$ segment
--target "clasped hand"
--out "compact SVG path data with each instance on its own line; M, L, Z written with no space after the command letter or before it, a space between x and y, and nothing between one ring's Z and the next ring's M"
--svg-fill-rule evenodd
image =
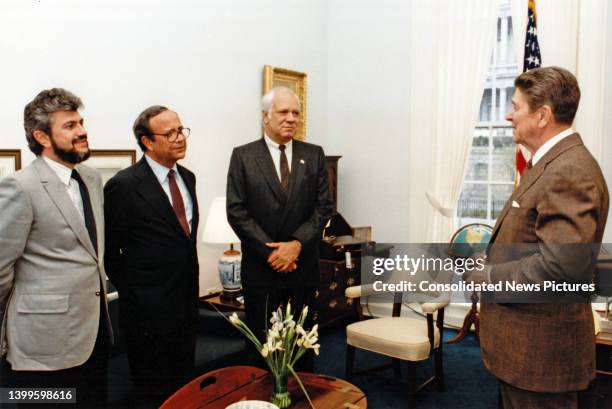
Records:
M301 246L300 241L294 240L290 242L282 242L266 243L266 246L274 249L267 259L268 264L276 271L285 273L293 271L298 267L296 262L301 251Z

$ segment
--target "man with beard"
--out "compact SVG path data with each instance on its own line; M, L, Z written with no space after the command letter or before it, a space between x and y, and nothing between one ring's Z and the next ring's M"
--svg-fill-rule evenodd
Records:
M198 210L195 174L176 163L185 157L190 129L184 127L177 113L157 104L146 109L137 118L133 127L135 137L144 154L138 163L121 171L107 183L104 189L106 225L106 270L119 292L120 312L120 324L125 332L129 364L135 387L132 395L133 405L159 406L166 397L189 380L193 370L195 357L195 320L197 313L199 272L196 245Z
M55 88L40 92L24 109L24 127L29 148L37 157L32 164L0 181L0 319L2 323L0 341L2 360L2 387L61 388L76 388L76 402L88 408L105 401L108 349L113 340L106 298L106 278L102 260L104 245L103 228L102 181L96 170L78 164L89 157L87 134L78 110L82 105L80 98L63 89Z

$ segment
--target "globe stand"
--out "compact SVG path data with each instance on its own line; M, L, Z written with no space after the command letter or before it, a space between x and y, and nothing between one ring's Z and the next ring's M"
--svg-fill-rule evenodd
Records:
M474 223L463 226L456 231L451 239L448 253L453 257L462 258L467 258L471 256L476 252L480 252L485 251L493 233L493 228L485 224L478 223ZM462 340L469 332L472 325L475 327L475 333L478 338L479 334L479 317L478 304L479 298L477 292L473 291L471 295L472 304L470 310L465 317L461 328L456 335L446 343L456 343Z
M463 322L462 326L458 333L451 339L446 342L449 343L456 343L460 341L468 334L470 329L473 323L475 329L475 333L478 338L479 334L479 314L477 305L479 298L476 292L474 291L471 296L472 305L470 311L466 315Z

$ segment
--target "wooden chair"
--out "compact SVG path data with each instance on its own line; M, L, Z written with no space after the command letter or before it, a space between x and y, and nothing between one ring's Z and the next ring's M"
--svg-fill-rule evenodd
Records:
M435 380L438 391L445 391L443 368L443 342L442 338L444 319L444 309L449 303L449 294L443 294L430 302L416 304L426 317L426 323L421 319L400 316L402 301L402 293L395 293L393 306L392 317L364 319L359 298L373 292L371 286L354 286L346 289L345 296L352 298L357 310L358 321L347 326L346 379L350 381L354 373L355 349L363 349L391 357L391 363L360 372L368 372L383 369L392 366L396 378L401 378L400 361L406 361L408 365L408 375L409 397L411 402L416 392ZM418 362L429 360L432 356L434 360L434 375L420 385L416 385L416 366ZM434 324L434 314L436 314L436 319Z

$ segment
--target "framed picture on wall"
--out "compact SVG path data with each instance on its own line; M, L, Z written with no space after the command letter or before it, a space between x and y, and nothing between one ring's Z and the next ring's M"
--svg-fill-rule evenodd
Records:
M13 150L8 150L0 149L0 179L20 169L21 169L21 152L19 149Z
M103 185L119 171L130 166L136 162L136 150L94 150L96 149L90 151L92 156L84 163L87 165L96 169L101 173Z
M264 67L264 75L263 90L264 94L276 86L284 86L293 90L299 97L302 113L302 117L296 134L295 139L302 140L306 140L307 110L307 75L308 74L283 68L266 65Z

